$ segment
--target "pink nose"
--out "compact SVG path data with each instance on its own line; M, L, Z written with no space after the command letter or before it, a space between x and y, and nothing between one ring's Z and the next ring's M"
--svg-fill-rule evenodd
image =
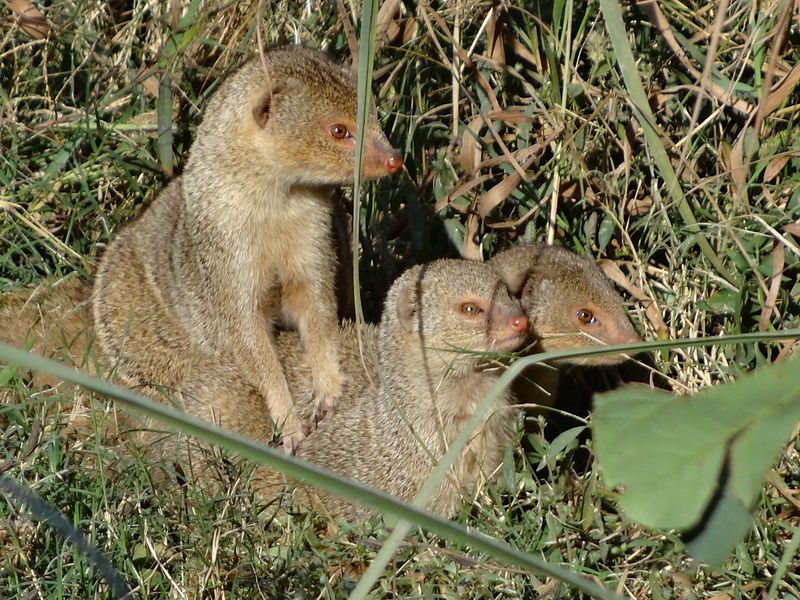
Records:
M528 325L528 318L525 316L518 316L510 319L509 323L512 329L516 331L523 332L527 331Z
M403 165L403 161L398 155L393 155L387 159L385 164L386 170L390 173L395 173L401 169Z

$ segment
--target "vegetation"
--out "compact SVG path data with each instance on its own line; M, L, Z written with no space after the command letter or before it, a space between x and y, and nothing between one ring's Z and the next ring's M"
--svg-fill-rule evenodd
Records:
M646 338L720 336L788 329L800 325L800 139L798 26L789 0L753 4L666 1L622 6L612 0L510 3L469 0L436 4L387 0L377 18L373 85L383 126L408 165L404 176L369 187L356 218L361 238L360 275L367 319L375 319L388 284L408 265L444 255L489 256L520 238L555 242L604 260L604 268L630 296L633 319ZM111 235L152 200L170 176L179 173L205 100L222 78L259 45L300 42L348 59L361 6L321 2L55 2L35 8L24 0L10 0L0 10L5 26L0 46L0 291L77 273L88 277ZM142 597L343 597L351 591L386 539L381 521L336 526L315 515L283 514L254 500L246 484L248 464L231 454L219 464L226 492L212 496L181 481L172 465L152 465L119 449L96 425L75 425L87 396L66 384L45 393L31 385L24 372L0 369L0 472L25 485L82 531ZM800 521L800 444L794 434L757 499L753 528L719 569L693 563L677 533L648 531L623 520L582 428L589 389L608 388L622 379L635 379L685 395L790 356L798 341L662 349L633 368L617 372L570 371L562 377L560 414L529 416L503 473L458 517L461 524L589 576L605 587L635 598L725 598L800 597L796 539ZM516 568L419 530L405 540L373 592L374 597L581 597L581 593L550 578ZM110 592L82 554L8 495L0 508L0 597L102 598ZM625 29L613 29L615 13ZM632 78L642 81L641 98Z

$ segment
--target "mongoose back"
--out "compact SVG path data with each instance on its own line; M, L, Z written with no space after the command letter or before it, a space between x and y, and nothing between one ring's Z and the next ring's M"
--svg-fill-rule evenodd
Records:
M407 270L390 288L374 341L379 373L374 385L362 388L357 396L345 398L336 414L322 422L300 447L298 457L388 492L406 501L412 498L497 379L498 369L487 368L487 358L479 352L513 352L525 342L528 322L516 300L512 299L498 275L486 264L462 260L440 260ZM481 477L489 476L500 464L513 434L514 411L509 408L506 392L495 403L484 422L429 503L428 508L442 515L453 515L462 502L462 489L472 489ZM298 495L299 500L338 517L355 518L365 512L338 498L302 488ZM298 394L298 405L309 406L308 394ZM350 353L348 359L359 360Z
M198 371L243 376L261 395L264 414L282 427L284 447L294 451L308 429L297 415L272 339L273 322L280 317L297 327L312 371L316 418L333 411L342 389L333 278L335 268L330 231L330 188L353 181L357 87L347 71L316 51L296 46L271 50L262 59L253 59L230 77L211 98L197 132L183 176L170 184L141 216L118 234L102 258L94 288L94 321L100 349L113 362L121 382L131 387L147 386L178 394L186 410L233 428L240 418L235 391L222 400L191 384ZM403 164L378 127L373 107L366 135L364 178L375 178L397 171ZM198 396L187 402L187 388L193 387Z

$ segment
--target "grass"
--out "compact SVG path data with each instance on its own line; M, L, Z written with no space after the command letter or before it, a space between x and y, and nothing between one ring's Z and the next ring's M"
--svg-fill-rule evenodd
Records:
M407 175L369 188L357 219L362 239L361 280L367 318L375 320L388 285L407 265L460 252L489 256L519 238L547 240L614 262L641 293L631 304L633 319L646 337L720 335L786 328L800 324L800 167L798 92L790 89L758 123L736 107L765 104L764 80L777 81L799 64L797 24L780 27L785 2L757 8L733 2L720 30L707 3L663 2L659 8L687 57L680 57L639 9L623 9L623 20L658 132L686 201L715 254L737 283L733 286L698 247L635 113L597 2L526 3L525 8L465 0L435 8L403 1L401 13L379 22L374 84L383 128L406 161ZM167 4L78 2L40 6L52 26L49 36L39 40L14 25L3 29L0 45L0 290L73 273L90 274L106 241L160 191L173 160L178 174L201 110L220 78L242 61L259 22L265 43L301 41L345 59L348 41L335 13L319 2L180 3L181 14L170 14ZM68 386L42 393L20 376L0 377L0 462L11 461L4 474L26 484L81 530L144 597L342 597L351 591L386 537L379 522L336 527L311 514L272 518L276 508L259 504L247 491L247 466L233 458L219 474L227 492L212 496L159 475L160 469L118 450L100 431L64 437L75 392ZM623 521L593 464L591 442L566 432L577 420L531 417L501 477L464 510L458 520L526 551L566 564L634 598L761 598L785 553L799 510L776 490L800 488L800 448L796 440L787 448L755 509L755 527L723 569L714 572L690 562L677 534L644 531ZM579 597L578 593L548 579L505 568L465 547L419 532L406 540L373 593L375 597L446 598ZM82 555L12 500L0 506L0 598L103 598L109 593ZM654 371L678 392L695 391L789 354L796 341L782 344L695 348L654 354ZM565 411L576 410L587 390L629 373L570 372L561 394ZM800 597L800 578L792 558L778 597ZM714 91L732 86L739 106ZM646 315L645 302L654 302L663 321ZM172 157L158 133L170 131ZM14 14L3 4L0 15L10 25ZM774 43L785 30L786 44Z

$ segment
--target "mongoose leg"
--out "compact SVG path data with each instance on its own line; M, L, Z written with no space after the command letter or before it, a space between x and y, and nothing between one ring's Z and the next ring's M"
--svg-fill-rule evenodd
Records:
M295 453L303 439L309 434L309 425L301 420L294 408L294 402L288 387L280 361L268 331L262 327L254 327L251 331L246 343L246 357L238 353L236 357L244 372L256 374L257 388L261 393L261 410L265 417L273 420L279 426L284 449L290 453ZM207 400L218 411L223 403L225 409L232 408L234 412L239 410L235 405L231 406L229 401L222 402L210 395ZM261 360L255 360L257 356Z
M339 363L339 337L338 326L335 317L334 295L328 289L329 279L314 276L297 279L290 275L288 281L284 283L282 294L284 312L297 324L302 344L306 348L308 361L312 374L312 392L314 400L314 417L316 424L323 418L334 413L343 388L343 378Z

